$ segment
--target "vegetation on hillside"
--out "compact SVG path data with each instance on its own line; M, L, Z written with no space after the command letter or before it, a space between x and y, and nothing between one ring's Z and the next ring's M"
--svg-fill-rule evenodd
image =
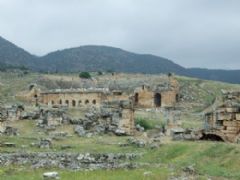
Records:
M6 40L0 37L0 63L16 66L24 66L32 70L40 72L58 72L60 73L65 72L94 71L106 71L110 70L116 72L147 73L152 74L163 73L168 74L169 72L181 75L205 79L235 83L240 83L240 70L219 70L197 69L196 68L188 69L181 66L168 59L157 56L145 54L139 54L133 53L117 48L102 46L82 46L82 47L66 49L52 52L42 57L34 56Z

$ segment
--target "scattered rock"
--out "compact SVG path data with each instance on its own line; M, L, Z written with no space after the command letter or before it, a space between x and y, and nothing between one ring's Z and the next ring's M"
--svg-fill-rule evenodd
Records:
M151 171L147 171L142 174L145 176L151 176L153 173Z
M11 136L15 136L19 135L18 130L17 128L12 128L14 127L7 126L4 132L4 135Z
M43 176L44 180L51 179L60 179L58 172L47 172L43 174Z
M82 127L84 126L78 125L74 128L74 132L77 134L79 135L77 136L84 137L86 134L85 129Z
M136 139L132 137L133 138L130 138L126 141L131 145L133 145L137 147L142 148L146 146L146 142L142 140Z
M84 154L70 153L65 153L43 152L39 152L37 153L0 153L0 166L13 165L21 166L26 164L31 166L33 168L56 168L76 170L82 170L111 169L124 168L128 169L137 167L137 164L132 163L128 163L128 161L138 158L139 154L130 153L122 154L121 153L115 154L110 153L98 154L92 154L88 153ZM127 163L122 163L125 161Z
M17 146L16 145L15 143L7 142L6 143L2 143L1 146L2 147L9 147L13 148Z
M144 132L145 128L144 130L144 127L143 127L138 124L136 126L136 130L140 132Z
M47 148L47 149L51 148L52 144L51 140L49 139L41 139L39 144L39 148Z
M183 169L184 172L190 174L191 175L196 174L196 172L194 166L195 165L191 165L186 167Z

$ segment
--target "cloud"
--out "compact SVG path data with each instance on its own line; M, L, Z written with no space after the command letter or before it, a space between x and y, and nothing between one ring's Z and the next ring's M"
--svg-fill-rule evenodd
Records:
M234 69L240 69L240 63L238 59L240 56L240 20L240 12L238 8L240 5L240 1L236 0L203 0L199 1L193 0L123 0L119 1L107 0L43 0L39 1L35 0L0 0L0 35L34 54L42 55L54 50L90 44L105 45L119 47L131 51L139 53L150 53L168 58L173 60L177 63L189 67L200 67Z

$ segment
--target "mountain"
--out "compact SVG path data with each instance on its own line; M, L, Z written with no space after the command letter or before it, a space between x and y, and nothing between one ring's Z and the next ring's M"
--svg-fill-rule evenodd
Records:
M184 72L186 69L178 65L167 59L151 55L142 55L128 52L118 48L109 47L105 46L83 46L81 47L68 49L60 51L53 52L39 59L40 64L38 67L42 70L62 72L68 72L91 71L105 71L109 70L119 72L130 72L153 73L157 73L161 72L163 73L174 72L180 74Z
M13 66L20 66L33 67L35 62L36 56L32 55L23 49L6 40L0 36L0 63L5 65L8 66L8 65Z
M50 72L69 72L92 71L110 71L121 72L144 73L167 73L171 72L176 74L210 80L214 80L235 83L240 83L240 70L217 70L194 68L185 68L168 59L157 56L146 54L139 54L133 53L117 48L105 46L84 46L56 51L41 57L34 56L23 49L0 37L0 66L13 67L20 66L24 66L35 71Z
M236 83L240 84L240 70L213 70L209 69L195 68L190 68L186 70L188 71L187 76L195 77L197 78L211 80L217 81L221 81L231 83Z

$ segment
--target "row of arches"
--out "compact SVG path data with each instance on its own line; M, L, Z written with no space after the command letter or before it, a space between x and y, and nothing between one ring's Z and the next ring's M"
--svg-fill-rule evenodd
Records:
M96 105L97 103L97 101L95 99L91 100L91 101L87 99L83 101L81 100L76 101L78 100L70 100L72 101L68 100L64 100L64 102L61 98L58 102L56 102L53 100L51 101L51 105L63 105L75 107L83 105L87 105L91 104Z

